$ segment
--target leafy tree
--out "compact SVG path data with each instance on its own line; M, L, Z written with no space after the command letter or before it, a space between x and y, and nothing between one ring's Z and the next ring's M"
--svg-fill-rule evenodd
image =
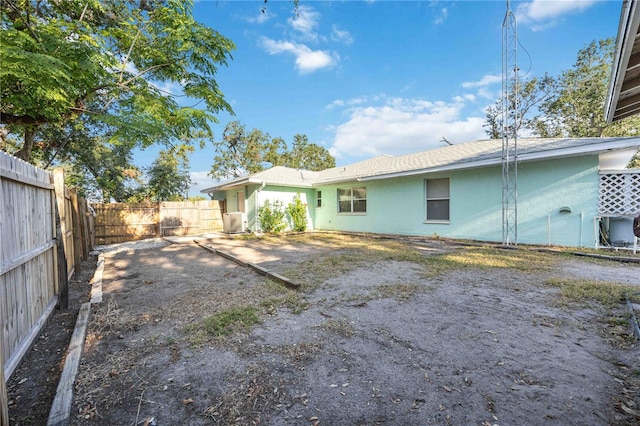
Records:
M53 163L63 166L67 171L67 184L78 187L81 194L88 199L109 202L113 199L121 203L133 197L140 197L143 173L133 162L132 154L133 144L119 144L113 145L109 143L109 131L103 123L92 121L88 115L69 122L58 124L45 124L40 126L36 141L37 149L33 151L32 160L46 168Z
M155 201L182 201L185 197L191 184L189 172L189 154L194 150L192 146L183 145L178 147L167 150L160 151L158 158L154 161L147 173L148 177L148 181L147 185L150 198Z
M258 172L274 166L284 166L309 170L321 170L335 166L335 160L325 148L309 142L306 135L295 134L292 149L288 151L286 142L281 137L271 138L269 134L256 129L247 132L244 125L238 121L234 121L227 124L221 141L213 142L217 153L209 175L215 179L222 179L235 178Z
M533 128L541 137L594 137L617 136L633 136L639 133L640 118L634 117L611 124L607 124L603 112L603 107L607 93L615 46L612 38L599 41L593 41L578 52L576 62L571 69L564 71L558 79L558 87L553 96L541 104L540 109L541 114L534 122Z
M510 112L509 123L515 123L515 128L510 128L506 130L511 134L517 134L523 129L531 129L533 121L536 119L531 117L536 107L543 103L553 95L557 84L555 79L547 74L541 78L533 77L533 78L519 82L517 86L513 83L514 92L508 101ZM486 111L486 122L484 125L486 134L492 139L499 139L503 137L504 128L503 123L503 109L504 103L502 97L496 101L494 105L488 107ZM519 103L518 108L519 117L515 118L512 111L515 111L515 104L516 98Z
M290 152L286 154L286 160L284 164L289 167L306 170L317 171L323 170L329 168L335 167L335 158L325 148L315 144L309 143L307 135L295 134L292 148Z
M244 175L258 172L265 169L264 160L265 148L270 139L269 135L255 129L248 133L243 125L238 121L233 121L227 124L223 133L222 140L214 143L217 154L214 158L214 163L209 174L213 177L218 179L231 177L236 178Z
M591 137L636 136L640 134L640 116L630 117L612 124L607 124L604 115L604 104L607 93L615 46L612 38L603 40L592 42L578 52L576 61L572 68L563 72L559 77L554 79L546 75L528 90L526 84L520 97L523 112L525 113L519 128L541 137ZM488 108L485 129L490 137L502 137L501 129L501 113L499 109L500 99L496 105ZM637 152L629 167L640 167L640 156ZM535 108L525 108L531 103ZM527 113L536 115L532 117L526 116Z
M15 155L32 161L32 150L43 148L43 138L38 134L43 124L64 124L86 115L106 126L109 144L114 148L121 144L145 147L154 143L169 144L202 141L211 135L210 121L216 122L215 113L223 110L232 111L214 79L218 66L225 65L234 46L232 42L215 31L196 22L192 14L193 1L187 0L166 0L133 2L128 0L112 0L108 1L2 0L0 4L2 27L0 34L0 122L12 133L24 139ZM162 91L158 86L170 85L206 107L206 111L178 105L175 95Z

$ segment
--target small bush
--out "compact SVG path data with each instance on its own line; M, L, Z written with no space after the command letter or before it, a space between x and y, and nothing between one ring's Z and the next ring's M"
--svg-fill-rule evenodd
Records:
M266 233L278 233L282 231L286 228L285 217L285 212L281 201L277 200L272 203L267 199L262 206L258 210L258 217L262 231Z
M300 193L297 193L294 197L292 202L287 205L286 211L291 219L292 223L292 230L298 232L302 232L306 230L307 224L306 205L302 202Z

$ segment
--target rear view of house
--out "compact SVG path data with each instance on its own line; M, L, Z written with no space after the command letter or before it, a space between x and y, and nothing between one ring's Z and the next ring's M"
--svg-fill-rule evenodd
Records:
M217 199L225 199L228 212L245 212L248 230L260 230L256 211L267 200L289 203L295 194L300 193L308 208L309 227L314 229L394 234L435 236L496 242L502 240L502 145L500 140L480 140L398 157L381 156L346 166L315 172L277 167L201 191ZM640 210L640 170L624 169L640 145L640 138L581 138L577 139L520 139L518 150L518 239L519 243L583 247L594 247L606 241L622 245L634 244L632 225L626 226Z

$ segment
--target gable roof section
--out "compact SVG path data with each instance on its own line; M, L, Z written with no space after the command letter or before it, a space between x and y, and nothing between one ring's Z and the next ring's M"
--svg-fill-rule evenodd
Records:
M635 0L624 0L622 7L615 49L609 89L605 106L605 117L608 123L622 119L640 112L640 11Z
M248 176L234 179L223 183L217 186L201 190L201 192L206 193L212 192L216 190L224 190L249 184L265 184L285 186L306 187L311 187L316 178L317 172L296 169L280 166L276 166L267 170L255 173Z
M481 140L464 143L397 157L385 155L376 157L346 166L328 169L318 172L305 171L278 166L243 178L239 178L212 188L205 189L200 192L213 192L217 190L224 190L248 184L262 184L297 187L310 187L352 181L363 181L431 173L500 165L502 161L502 140ZM518 140L518 161L523 162L603 153L608 151L632 148L640 146L640 138L619 138L579 138L545 139L535 138Z

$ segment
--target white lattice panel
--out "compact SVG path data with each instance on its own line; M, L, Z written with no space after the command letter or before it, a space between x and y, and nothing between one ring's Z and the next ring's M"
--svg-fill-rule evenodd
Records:
M614 172L601 173L599 180L599 201L598 210L600 215L605 216L637 216L640 212L640 170L634 171Z

